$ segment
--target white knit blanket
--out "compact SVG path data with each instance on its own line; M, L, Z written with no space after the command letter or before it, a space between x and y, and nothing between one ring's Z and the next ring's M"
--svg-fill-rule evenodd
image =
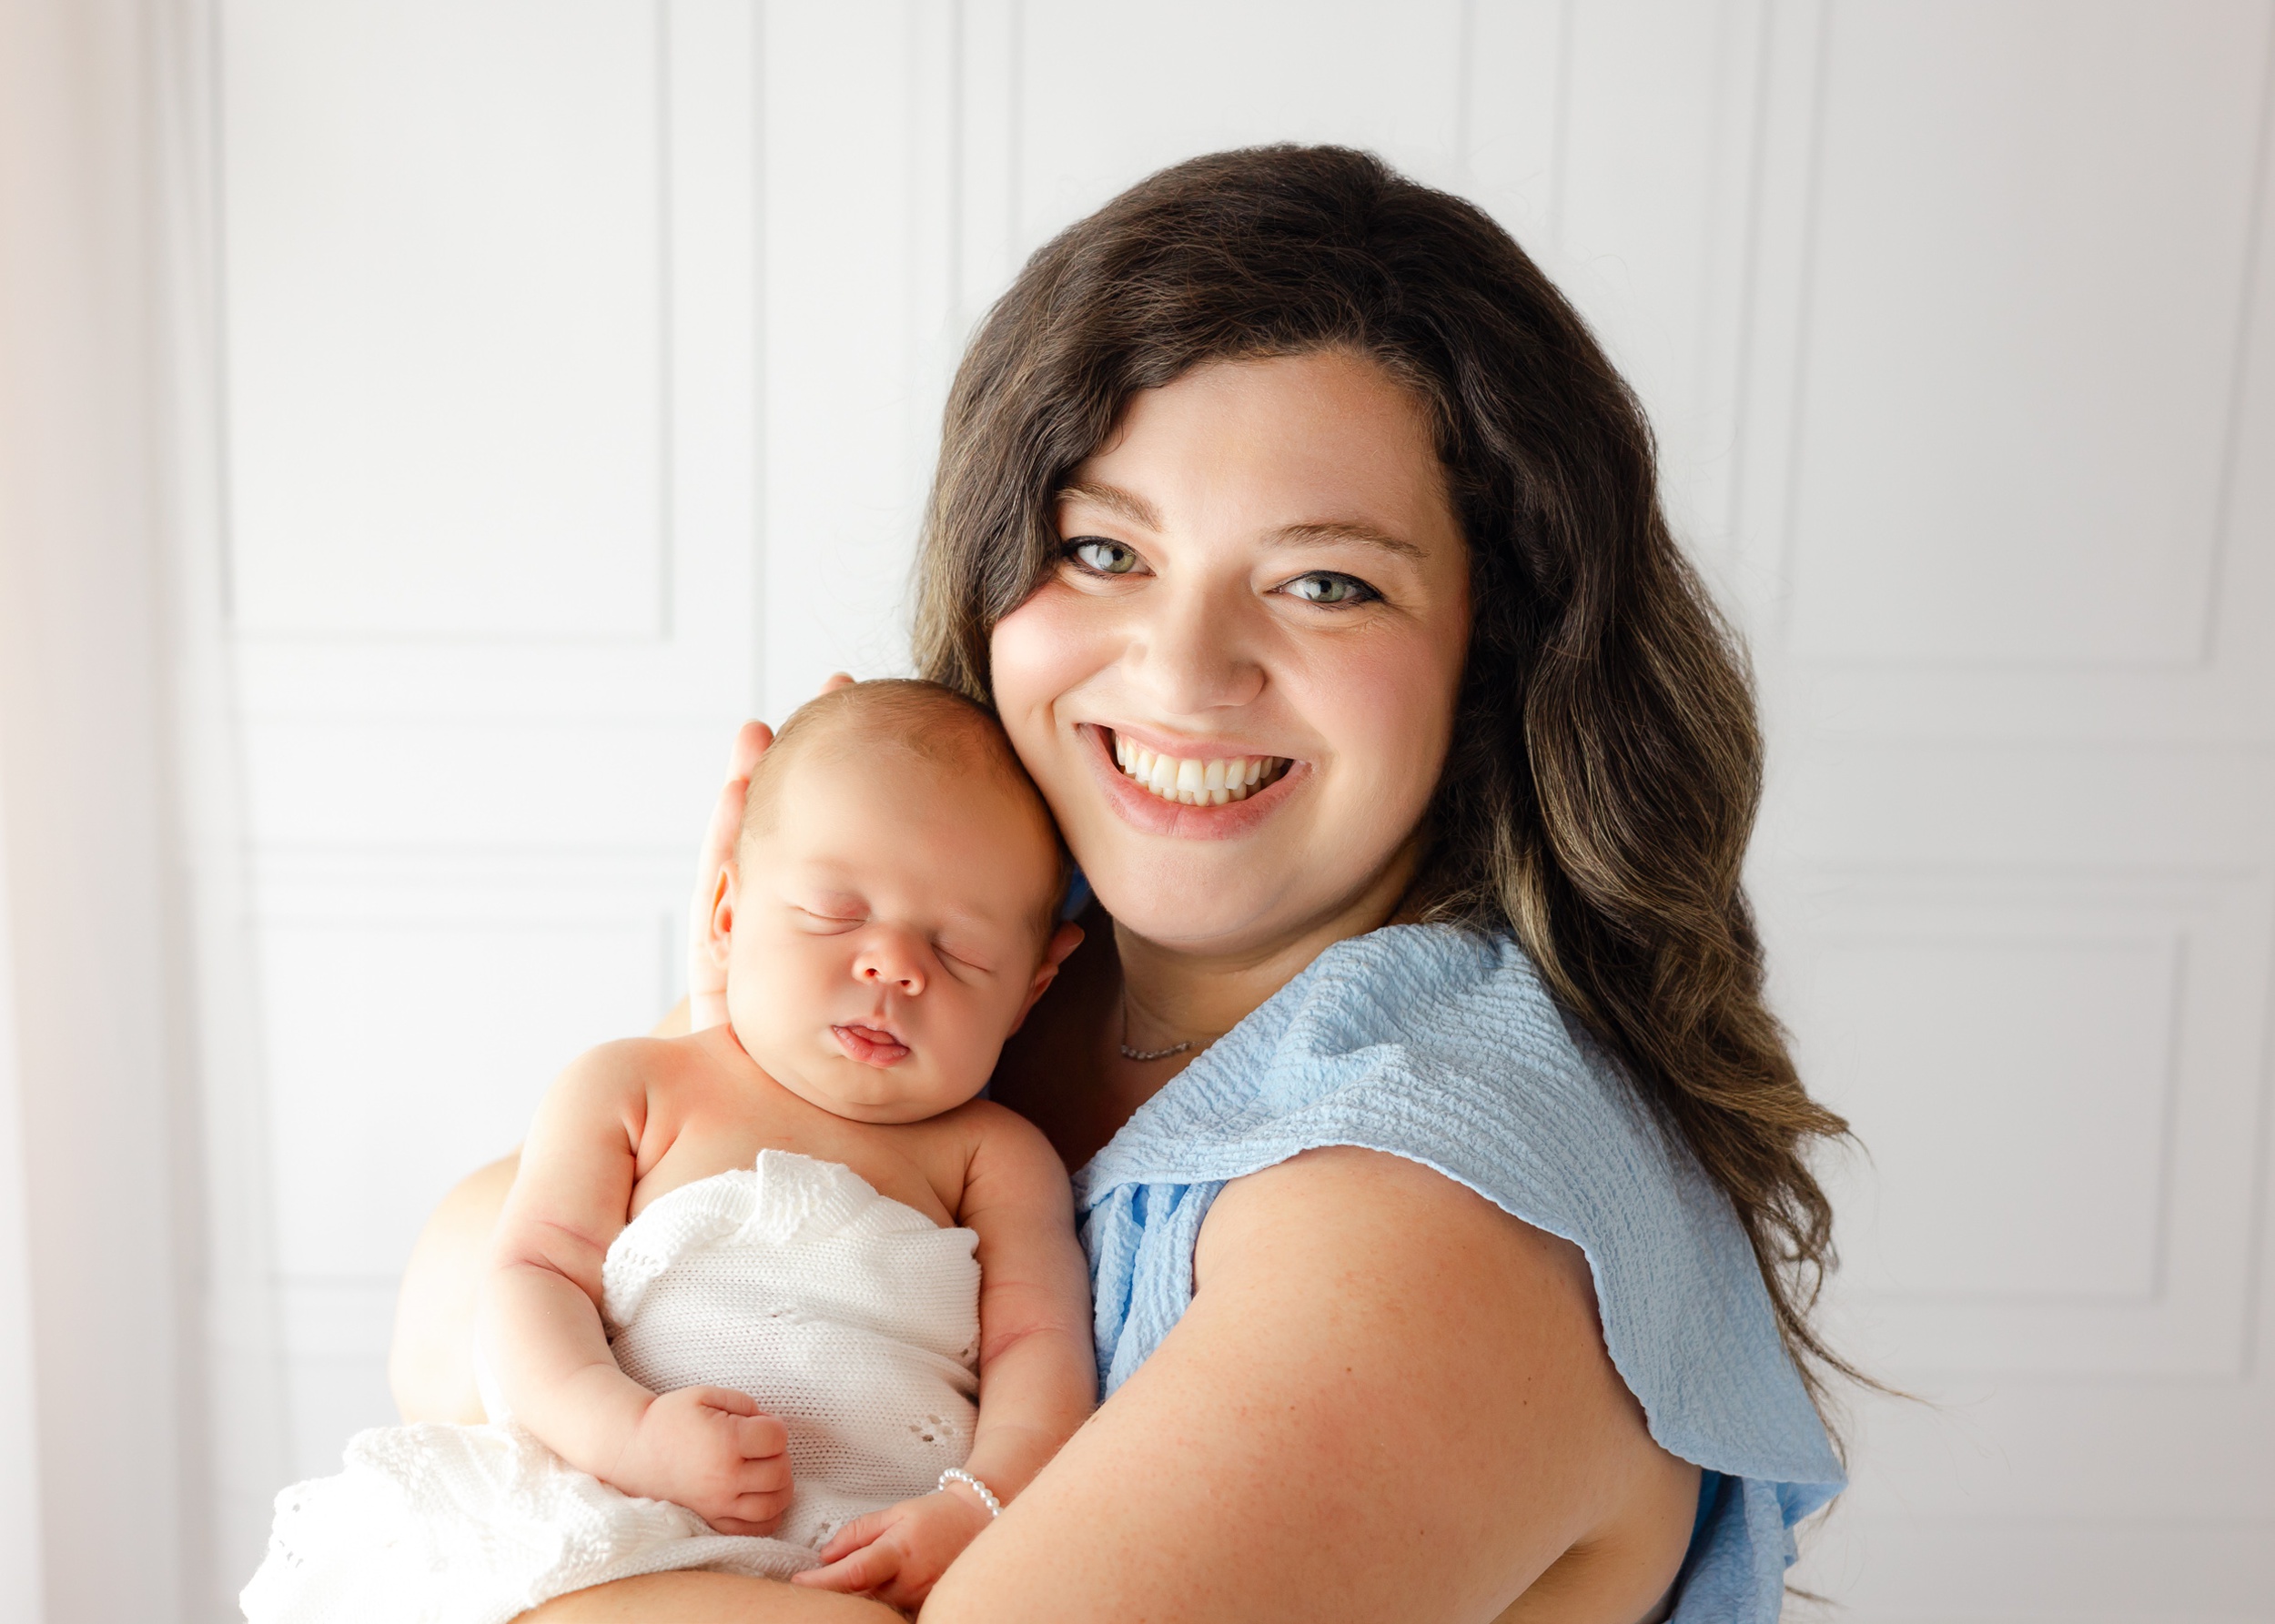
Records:
M627 1496L568 1465L506 1416L479 1427L430 1423L365 1430L349 1442L344 1473L296 1485L278 1495L268 1555L240 1599L252 1624L499 1624L557 1595L631 1575L698 1568L781 1578L817 1564L816 1551L851 1518L934 1489L941 1470L966 1461L976 1420L978 1271L973 1231L948 1228L878 1193L847 1167L767 1149L754 1166L689 1184L657 1199L619 1235L603 1263L604 1320L620 1367L653 1391L711 1384L747 1392L786 1424L795 1483L793 1505L773 1538L721 1536L680 1506Z

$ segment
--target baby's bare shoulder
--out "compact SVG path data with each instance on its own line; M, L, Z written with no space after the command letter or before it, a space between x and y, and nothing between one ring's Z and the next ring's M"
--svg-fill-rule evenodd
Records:
M606 1042L582 1053L565 1068L549 1092L548 1105L573 1110L611 1110L631 1100L650 1098L698 1085L713 1064L697 1036L666 1038L635 1037Z
M930 1120L927 1125L942 1135L1011 1156L1043 1155L1057 1165L1057 1157L1045 1135L1022 1115L991 1100L978 1097Z
M579 1093L607 1092L684 1067L686 1062L674 1049L685 1040L635 1037L603 1043L580 1054L563 1069L556 1086Z
M1057 1154L1045 1135L1024 1116L995 1102L976 1099L932 1121L930 1125L960 1153L966 1173L966 1191L977 1185L990 1185L1000 1195L1017 1193L1056 1203L1069 1198L1067 1174Z

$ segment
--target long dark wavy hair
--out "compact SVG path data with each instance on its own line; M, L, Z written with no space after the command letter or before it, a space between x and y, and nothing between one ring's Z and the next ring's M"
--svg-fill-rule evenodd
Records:
M1673 539L1660 499L1653 435L1640 405L1575 310L1505 232L1474 205L1402 177L1371 154L1338 147L1279 146L1204 156L1151 176L1039 249L985 320L956 376L919 563L916 658L925 675L987 701L990 633L1056 568L1056 493L1109 436L1131 398L1206 362L1342 348L1371 358L1425 403L1469 552L1474 619L1450 756L1428 814L1427 846L1403 913L1516 936L1562 1003L1593 1033L1731 1201L1751 1241L1786 1345L1814 1393L1826 1370L1856 1374L1821 1342L1808 1316L1833 1257L1831 1205L1805 1154L1846 1125L1807 1094L1763 994L1764 959L1739 872L1761 795L1762 745L1744 652Z

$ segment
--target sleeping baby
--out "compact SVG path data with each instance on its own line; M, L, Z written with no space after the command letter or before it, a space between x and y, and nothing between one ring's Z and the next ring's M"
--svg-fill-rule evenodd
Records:
M696 1567L781 1577L915 1607L954 1557L1024 1488L1089 1412L1096 1385L1086 1278L1066 1175L1047 1141L1021 1117L978 1097L1000 1051L1080 936L1056 918L1067 873L1049 815L991 716L945 688L894 681L840 688L797 711L753 773L743 827L713 902L711 941L725 969L729 1024L682 1038L608 1044L571 1064L541 1105L500 1223L484 1288L480 1351L489 1425L379 1427L350 1441L346 1472L284 1491L266 1560L242 1597L253 1622L415 1619L497 1624L558 1594L633 1574Z

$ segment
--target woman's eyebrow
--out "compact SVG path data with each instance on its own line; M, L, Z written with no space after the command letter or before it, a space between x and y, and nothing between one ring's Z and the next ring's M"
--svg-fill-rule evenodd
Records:
M1134 493L1111 485L1078 482L1061 489L1056 497L1058 502L1083 501L1105 509L1128 522L1157 532L1163 528L1158 512L1151 504Z
M1424 549L1410 541L1360 521L1320 521L1284 526L1270 534L1269 540L1276 545L1296 545L1324 542L1349 542L1366 546L1416 561L1425 560Z

